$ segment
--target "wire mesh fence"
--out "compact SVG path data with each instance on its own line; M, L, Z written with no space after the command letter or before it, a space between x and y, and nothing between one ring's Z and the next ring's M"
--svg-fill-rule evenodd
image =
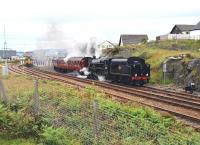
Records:
M16 85L17 89L14 91L17 95L16 104L19 99L23 107L31 105L33 108L33 114L36 115L41 114L44 120L49 124L55 128L59 128L61 127L65 128L68 133L78 139L82 141L82 144L113 144L118 143L123 140L128 138L132 134L137 132L133 129L137 126L133 126L132 122L138 118L126 112L108 106L102 105L102 103L95 99L94 95L99 94L94 90L90 90L86 93L87 95L85 100L84 95L85 91L82 91L68 87L64 87L58 83L54 82L40 81L38 82L37 78L35 81L31 80L32 86L25 85L29 91L28 93L23 89L18 88L21 86ZM17 83L23 83L22 81ZM6 87L9 88L8 92L11 87ZM33 89L28 89L28 87L31 88ZM11 83L9 84L6 85L11 85ZM25 91L26 93L22 92Z
M170 125L174 129L173 119L169 118L164 118L150 110L142 108L133 110L128 107L121 107L122 105L117 104L110 99L105 99L105 93L103 93L90 86L83 90L75 89L57 82L45 80L39 80L38 83L29 77L22 78L21 76L14 76L16 79L4 80L5 89L8 93L10 104L15 104L17 113L17 111L25 113L23 117L30 120L29 115L30 113L39 114L41 120L53 128L64 128L67 134L73 137L73 139L78 139L82 144L86 145L101 144L99 145L122 144L139 144L147 142L147 143L158 144L159 140L165 142L171 141L161 135L169 135ZM34 135L41 134L42 130L36 130ZM37 126L38 120L35 118L36 123L32 122ZM32 110L28 109L32 107ZM28 114L28 117L24 116Z
M135 133L134 128L137 126L131 126L132 124L131 122L136 118L130 114L119 110L118 113L113 113L115 114L110 113L110 111L104 108L102 108L101 104L99 104L97 100L92 100L94 101L81 103L79 104L81 105L76 107L78 108L72 108L70 102L65 104L65 106L58 109L59 115L54 118L53 117L52 125L55 127L61 127L61 126L66 128L70 134L78 138L83 141L84 144L93 144L97 143L110 144L112 141L112 144L118 143L126 138L127 138L132 135L131 134ZM49 110L43 110L43 112L47 112Z

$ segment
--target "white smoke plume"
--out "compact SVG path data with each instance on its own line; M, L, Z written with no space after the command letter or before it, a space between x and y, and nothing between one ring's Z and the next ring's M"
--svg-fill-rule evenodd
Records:
M38 44L37 45L38 49L33 52L33 56L36 60L41 61L46 61L55 57L65 57L65 59L63 60L67 61L69 57L73 57L80 56L84 57L85 56L90 56L90 57L98 55L99 56L100 55L98 50L97 49L96 39L95 37L91 37L88 42L81 42L76 40L72 38L67 36L66 34L62 32L61 28L58 24L54 23L51 23L48 28L48 32L42 37L38 40Z
M80 72L81 74L86 76L90 75L90 73L88 69L88 68L85 67L81 69Z
M66 51L68 52L68 54L65 58L64 60L65 62L71 57L75 57L79 56L84 57L91 57L96 56L97 48L96 42L96 38L94 37L93 37L86 43L74 43L74 48L73 46L70 50Z

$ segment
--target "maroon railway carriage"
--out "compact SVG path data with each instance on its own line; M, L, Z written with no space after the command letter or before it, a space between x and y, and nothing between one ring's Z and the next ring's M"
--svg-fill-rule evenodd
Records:
M70 58L66 61L64 61L64 58L53 59L52 61L54 68L56 71L65 72L76 71L80 71L82 68L87 67L88 67L89 61L93 60L92 59L91 57L72 57Z

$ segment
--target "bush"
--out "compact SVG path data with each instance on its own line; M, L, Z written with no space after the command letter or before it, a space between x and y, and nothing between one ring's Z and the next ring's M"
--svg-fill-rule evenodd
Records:
M45 126L43 130L44 132L42 134L42 142L46 145L69 145L71 144L69 140L67 139L66 134L66 130L63 128L54 128L51 126L49 127Z
M4 105L0 104L0 129L2 129L2 133L5 134L9 135L7 136L18 137L33 137L31 136L37 137L38 133L39 130L40 132L41 125L43 122L41 118L38 118L37 122L30 114L29 114L22 111L21 110L17 112L9 110L11 109L11 108L3 106Z

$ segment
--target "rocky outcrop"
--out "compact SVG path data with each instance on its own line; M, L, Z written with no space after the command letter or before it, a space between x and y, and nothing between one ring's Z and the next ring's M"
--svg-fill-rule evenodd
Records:
M193 82L196 86L198 91L200 91L200 58L198 59L192 59L191 61L187 62L181 59L173 59L166 61L167 69L166 73L166 77L170 79L173 79L176 84L179 85L183 86L183 87L188 85Z
M198 88L198 91L200 91L200 58L198 59L194 59L188 63L187 69L188 73L188 74L185 79L185 83L189 83L194 82Z

